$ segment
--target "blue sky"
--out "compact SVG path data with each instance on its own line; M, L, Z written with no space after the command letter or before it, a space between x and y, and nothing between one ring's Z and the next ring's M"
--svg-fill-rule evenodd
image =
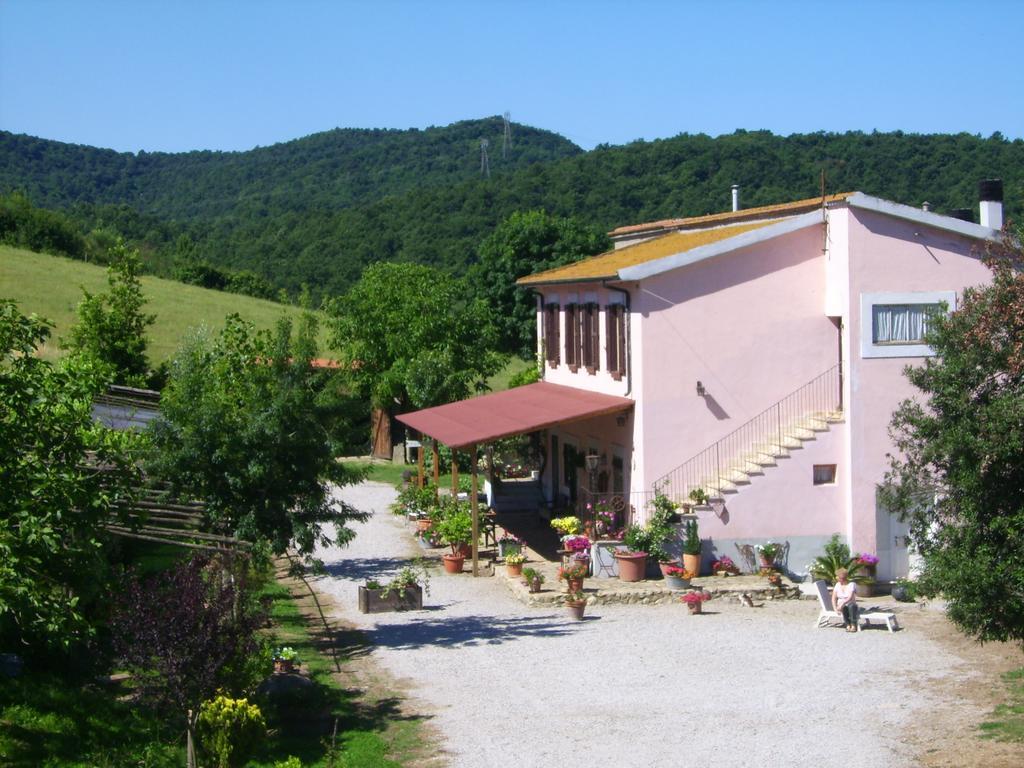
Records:
M1024 70L1019 53L1024 34L1024 3L975 0L971 2L790 2L519 1L356 2L185 0L0 0L0 129L48 138L130 151L239 150L283 141L335 127L423 127L510 111L513 120L558 132L584 147L702 132L716 135L742 128L777 132L877 130L1022 135Z

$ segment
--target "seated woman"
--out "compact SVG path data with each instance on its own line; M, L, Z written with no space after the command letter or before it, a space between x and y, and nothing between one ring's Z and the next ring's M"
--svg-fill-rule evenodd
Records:
M833 589L832 596L833 609L837 612L842 612L845 627L847 632L854 632L858 631L859 608L856 602L856 588L854 583L849 581L847 569L841 568L835 572L837 582Z

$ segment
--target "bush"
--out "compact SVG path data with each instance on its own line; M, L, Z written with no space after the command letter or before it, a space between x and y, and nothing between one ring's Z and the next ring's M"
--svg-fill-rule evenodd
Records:
M200 708L197 723L201 751L210 756L217 768L235 768L244 765L266 734L266 724L259 707L245 699L234 699L224 696L219 696L212 700L204 702Z
M849 580L856 583L863 583L871 579L866 573L862 573L863 567L858 561L858 557L851 554L850 549L838 534L834 534L825 548L825 554L816 558L809 571L815 580L823 579L832 584L836 583L835 572L844 567L848 572Z

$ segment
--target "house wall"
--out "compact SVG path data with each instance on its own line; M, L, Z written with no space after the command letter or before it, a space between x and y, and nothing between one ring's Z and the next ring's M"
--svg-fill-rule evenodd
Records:
M838 362L837 330L825 315L825 262L821 251L822 229L812 227L645 280L633 295L634 327L641 339L634 347L637 441L644 446L633 477L633 487L651 490L653 482ZM708 393L700 398L695 391L699 379Z
M879 578L891 577L897 548L890 535L879 541L878 531L888 532L887 514L876 506L876 489L889 466L885 455L893 450L887 429L893 412L902 400L917 394L903 375L904 366L921 364L923 357L862 357L862 296L873 293L954 291L958 302L965 287L989 282L990 273L973 253L979 242L965 236L851 207L844 212L849 230L849 291L848 326L850 342L847 348L849 389L850 461L854 471L851 480L851 534L853 550L875 551L880 555Z

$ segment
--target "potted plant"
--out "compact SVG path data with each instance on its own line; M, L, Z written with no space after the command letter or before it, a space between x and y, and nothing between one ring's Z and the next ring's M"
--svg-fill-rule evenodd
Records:
M502 537L498 539L498 554L499 558L506 558L512 554L521 553L525 543L522 539L506 532Z
M698 614L702 613L702 607L703 603L711 598L710 593L699 590L695 590L684 594L681 598L681 602L686 604L691 614Z
M776 569L776 560L781 551L781 545L770 540L758 548L762 568Z
M689 498L694 505L699 506L704 506L708 505L710 500L709 497L704 489L700 487L695 487L689 493Z
M443 556L444 566L447 573L462 573L465 557L465 549L472 540L472 518L470 513L462 502L454 502L451 509L446 509L441 519L434 524L434 530L441 542L451 547L451 553Z
M584 613L587 602L585 594L581 591L570 591L566 599L566 604L572 617L577 620L582 620L584 617Z
M733 560L727 556L723 556L712 562L712 571L714 575L726 577L739 574L740 570Z
M529 588L529 592L534 593L539 593L545 580L545 576L535 569L531 568L523 568L523 574L524 580Z
M689 588L691 579L695 576L692 572L683 567L673 566L669 566L665 573L666 585L669 589L676 590L681 590Z
M646 530L642 527L634 524L627 527L624 538L625 547L616 551L614 555L617 562L620 581L635 582L644 579L648 554L647 550L649 538Z
M508 577L518 577L522 575L523 570L523 566L526 560L526 556L520 553L511 553L505 557L505 560Z
M863 571L863 567L856 557L851 555L849 548L838 534L834 534L825 546L825 553L814 560L810 567L809 571L813 579L821 579L833 585L836 581L835 574L841 568L847 570L849 580L857 584L868 578Z
M701 558L702 546L699 534L698 524L696 520L688 520L685 524L685 528L682 547L683 553L683 564L685 568L696 576L700 574L701 566Z
M370 581L359 587L359 608L362 613L378 613L383 612L422 609L424 590L429 594L429 574L424 563L418 559L413 565L402 568L391 581L383 585L376 581Z
M858 597L872 597L874 593L876 581L876 568L879 561L878 557L869 553L863 553L856 556L855 561L861 566L862 580L856 582L856 593Z
M275 651L273 656L274 672L280 674L293 672L299 663L298 654L293 648L286 646Z
M558 532L561 536L574 535L582 533L582 524L579 518L575 516L554 517L550 522L550 526Z
M558 579L567 581L567 587L569 592L581 592L583 588L583 582L589 572L589 563L575 562L570 561L570 565L560 567L558 571Z

